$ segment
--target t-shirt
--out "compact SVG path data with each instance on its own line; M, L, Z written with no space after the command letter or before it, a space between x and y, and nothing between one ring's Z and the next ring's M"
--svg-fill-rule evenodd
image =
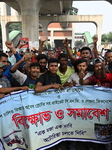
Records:
M112 83L112 75L106 74L106 79L103 79L98 76L94 75L93 75L85 79L89 80L89 84L92 85L96 85L99 81L101 84L101 86L110 88L112 85L111 81Z
M69 77L68 82L75 81L76 82L76 86L80 85L79 82L79 75L76 73L74 73ZM88 72L83 79L85 80L87 78L93 75L89 72Z
M59 69L58 67L57 75L59 75L61 82L62 85L64 85L69 78L71 74L73 74L75 72L74 68L72 68L68 66L67 65L67 69L65 73L66 74L62 74Z
M52 76L49 71L44 74L42 74L39 78L38 82L39 82L43 85L57 84L61 84L60 78L56 73L56 76Z
M22 73L18 70L17 70L13 73L11 73L14 78L19 82L21 86L27 86L32 89L34 89L34 87L38 81L38 78L35 80L30 77L30 74L28 77L27 75Z
M1 77L0 80L0 88L3 87L11 87L11 84L9 80L5 77Z
M106 74L106 78L104 79L102 79L102 81L109 82L112 88L112 73L108 74L107 72Z

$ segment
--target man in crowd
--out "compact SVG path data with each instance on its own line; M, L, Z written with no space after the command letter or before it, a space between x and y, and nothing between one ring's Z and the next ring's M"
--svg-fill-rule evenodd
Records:
M80 73L79 78L81 79L79 81L81 85L96 85L97 83L98 86L109 87L109 88L112 87L112 83L106 80L105 81L101 75L102 69L102 60L100 58L96 58L96 60L95 58L93 62L94 68L94 74L93 75L89 77L84 80L83 79L85 75L84 72Z
M58 89L63 87L62 86L61 83L60 78L56 73L58 69L58 60L54 58L50 58L48 61L48 69L49 71L44 74L43 74L40 76L38 81L35 87L35 91L38 92L42 92L49 89L54 88Z
M10 81L5 77L4 78L2 74L5 66L5 64L2 64L0 61L0 88L3 87L11 87Z
M82 47L84 48L80 49L80 57L86 59L87 63L88 66L87 71L89 71L93 72L94 68L93 70L93 65L91 64L92 58L92 52L90 48L88 47ZM76 59L73 55L68 46L68 39L66 38L63 42L63 44L69 56L69 58L70 58L73 65L74 67ZM96 44L98 39L95 37L94 40L94 49L93 47L94 52L94 56L95 58L98 57L97 50L97 44Z
M45 54L41 54L37 56L37 61L40 65L40 72L39 76L42 74L46 73L48 71L46 67L48 59L46 55Z
M105 54L105 59L108 64L108 65L105 66L105 71L108 73L112 73L112 50L107 50L107 52Z
M74 73L74 68L68 66L68 55L63 53L61 53L58 57L58 58L60 65L58 69L57 74L59 75L61 82L62 85L64 85L72 73Z
M31 63L28 69L29 70L29 74L27 75L23 73L18 70L17 70L22 63L27 61L28 60L30 56L28 55L24 55L20 61L19 61L13 66L12 67L10 70L13 77L19 82L21 86L27 86L32 89L34 89L34 87L36 84L38 80L38 76L40 72L40 66L38 62Z
M10 82L12 77L10 73L10 68L13 66L8 66L8 56L4 53L0 53L0 62L6 65L4 68L3 75L3 77L9 78L8 79ZM8 49L9 48L11 52L12 50L12 52L14 55L16 59L16 62L20 60L21 58L21 57L16 51L14 45L11 41L6 41L6 45ZM21 47L23 46L23 43L20 43Z

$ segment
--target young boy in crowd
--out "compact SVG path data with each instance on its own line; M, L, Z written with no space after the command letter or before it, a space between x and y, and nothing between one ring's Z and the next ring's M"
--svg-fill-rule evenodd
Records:
M36 84L38 80L38 76L40 72L40 67L39 63L35 62L30 64L29 69L28 67L29 73L28 75L27 75L23 73L18 70L17 70L22 63L27 61L28 60L30 56L28 55L24 55L21 60L16 63L10 70L13 77L19 82L21 86L27 86L32 89L34 89L34 87Z
M61 83L60 78L56 73L58 69L58 60L54 58L50 58L48 61L48 72L47 72L44 74L43 74L40 76L38 81L35 87L35 91L38 92L42 92L49 89L54 88L58 89L61 88L62 88L62 87Z
M61 82L62 85L64 85L72 73L74 73L74 68L68 66L68 55L63 53L61 53L58 57L58 58L60 65L57 71L57 75L59 75Z
M84 72L85 75L83 79L85 79L93 74L91 72L87 72L87 61L85 59L81 58L82 59L77 59L75 63L75 64L74 68L75 66L74 70L75 68L75 73L72 74L69 78L65 85L66 86L70 86L71 87L76 85L77 86L81 85L80 84L79 81L79 77L80 73Z

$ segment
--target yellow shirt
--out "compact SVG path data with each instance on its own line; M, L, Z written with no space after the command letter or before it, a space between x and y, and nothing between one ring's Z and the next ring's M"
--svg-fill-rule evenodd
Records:
M58 67L57 75L59 75L61 82L62 85L64 85L69 78L71 74L73 74L75 72L74 68L67 66L67 72L66 70L65 74L62 74L59 69Z

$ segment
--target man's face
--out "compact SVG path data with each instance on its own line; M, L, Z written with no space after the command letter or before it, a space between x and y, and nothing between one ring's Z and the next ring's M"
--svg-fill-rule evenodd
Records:
M94 66L94 70L95 74L96 74L100 75L101 73L101 69L102 63L96 63Z
M39 62L41 71L42 69L43 71L46 67L47 62L46 59L40 59Z
M87 68L87 66L86 62L84 62L79 64L78 63L77 68L79 72L84 71L85 72Z
M50 63L48 67L49 70L51 74L56 74L56 73L58 69L58 63L56 62L52 62L54 63Z
M10 57L14 54L12 52L8 52L8 56Z
M106 56L106 58L107 62L112 63L112 51L111 53L107 53Z
M60 67L62 68L66 68L68 64L68 62L67 58L61 58L59 62L60 62Z
M38 76L40 72L40 67L38 66L33 66L30 68L29 69L31 77L38 77Z
M7 65L8 65L8 58L3 56L2 56L0 60L1 63Z
M0 67L0 76L2 76L3 68L4 67Z
M53 51L48 51L48 59L53 58L55 58L55 55Z
M83 50L81 53L81 57L87 60L87 61L90 60L91 56L90 52L88 51L90 50Z

